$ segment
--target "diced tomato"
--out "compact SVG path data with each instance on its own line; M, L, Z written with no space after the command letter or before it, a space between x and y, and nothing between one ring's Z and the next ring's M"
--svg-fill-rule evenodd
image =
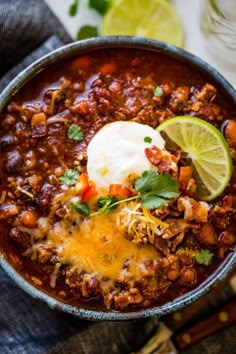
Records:
M87 69L91 67L93 62L93 61L92 57L88 56L82 56L73 60L70 66L72 70Z
M76 183L75 188L76 192L79 193L83 192L89 187L89 183L88 176L86 173L81 173Z
M192 178L190 178L187 184L186 191L185 191L188 196L193 196L196 192L197 187L196 184L195 180Z
M106 63L101 66L100 68L100 72L104 74L109 74L116 73L118 70L118 68L116 64L111 62L110 63Z
M181 166L180 168L179 179L179 183L188 183L188 182L192 176L192 167L190 166Z
M32 116L31 120L31 124L32 126L39 125L45 125L46 123L46 116L44 112L40 112L42 113L37 113Z
M96 187L94 183L90 182L89 185L84 191L81 196L81 200L82 202L86 201L91 198L97 195L97 192Z
M130 189L126 187L121 185L122 184L111 184L109 187L109 195L118 197L119 198L127 198L131 196L132 194L131 190Z

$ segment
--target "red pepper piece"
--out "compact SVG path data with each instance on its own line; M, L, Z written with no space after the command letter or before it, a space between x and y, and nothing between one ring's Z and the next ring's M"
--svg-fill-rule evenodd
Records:
M111 184L109 187L109 195L119 197L117 198L121 198L121 199L130 197L132 194L131 190L128 188L120 184Z

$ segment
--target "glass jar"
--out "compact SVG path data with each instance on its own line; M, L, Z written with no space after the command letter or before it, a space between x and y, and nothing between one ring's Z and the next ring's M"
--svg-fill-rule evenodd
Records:
M210 50L222 60L229 62L236 67L236 0L205 0L204 3L201 26L206 41L207 47Z

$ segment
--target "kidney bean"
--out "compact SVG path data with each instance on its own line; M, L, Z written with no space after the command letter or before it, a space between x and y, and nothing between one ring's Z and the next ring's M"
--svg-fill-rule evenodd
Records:
M7 158L5 163L5 167L8 173L13 173L19 170L21 167L23 163L23 158L21 154L16 150L9 152L6 154L6 158Z

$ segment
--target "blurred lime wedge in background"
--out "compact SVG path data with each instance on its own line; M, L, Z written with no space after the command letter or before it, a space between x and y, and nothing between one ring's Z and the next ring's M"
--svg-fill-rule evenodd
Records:
M171 118L158 126L157 129L166 141L167 148L175 147L180 147L183 155L191 164L193 168L193 176L195 179L197 186L196 196L201 200L209 201L214 199L223 192L230 180L232 173L232 160L229 147L223 136L219 130L211 124L199 118L190 116L180 116Z
M116 0L111 5L103 20L101 31L103 35L131 35L155 39L175 45L179 47L183 46L183 29L179 18L173 6L166 0Z

